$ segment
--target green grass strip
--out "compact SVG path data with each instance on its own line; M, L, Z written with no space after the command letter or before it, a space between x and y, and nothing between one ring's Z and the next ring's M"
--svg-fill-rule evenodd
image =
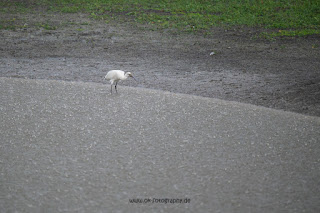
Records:
M320 27L320 0L44 0L14 1L6 0L0 2L1 12L23 12L32 10L38 7L46 8L46 10L51 11L69 13L76 13L80 12L89 13L92 18L109 20L113 19L117 19L153 25L160 29L167 28L177 29L183 31L205 31L209 30L214 26L239 26L259 27L267 29L271 29L284 30L270 35L273 36L300 36L314 34L319 34Z

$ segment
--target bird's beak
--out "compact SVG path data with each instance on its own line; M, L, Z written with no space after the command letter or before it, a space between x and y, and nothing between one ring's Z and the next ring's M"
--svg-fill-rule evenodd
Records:
M131 74L131 76L134 80L138 82L135 77L134 78Z

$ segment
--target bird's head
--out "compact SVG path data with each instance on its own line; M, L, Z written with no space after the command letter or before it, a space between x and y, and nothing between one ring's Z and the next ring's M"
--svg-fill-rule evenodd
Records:
M129 77L133 77L132 73L130 72L126 72L125 75L127 75Z
M134 77L131 72L127 72L124 74L128 77L132 77L135 81L137 81Z

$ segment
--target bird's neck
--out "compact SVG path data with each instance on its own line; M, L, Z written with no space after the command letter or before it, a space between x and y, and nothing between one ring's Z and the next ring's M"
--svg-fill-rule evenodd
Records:
M128 77L128 75L124 75L121 79L122 80L126 80Z

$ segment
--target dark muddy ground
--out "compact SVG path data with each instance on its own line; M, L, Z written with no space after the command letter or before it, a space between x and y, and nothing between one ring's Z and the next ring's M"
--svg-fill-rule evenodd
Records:
M47 79L58 79L70 81L86 81L106 83L103 78L107 71L113 69L120 69L132 72L139 81L124 81L121 85L149 88L242 102L316 116L320 116L320 36L312 36L305 38L289 38L272 41L253 38L259 33L259 29L237 28L224 29L220 28L213 29L211 35L204 36L152 30L150 27L125 24L107 23L90 19L85 14L49 14L45 15L33 14L1 14L0 18L5 21L15 18L15 22L26 26L20 29L0 31L0 76L7 77ZM51 26L56 26L54 30L45 29L40 23L47 23ZM109 94L109 83L105 92Z

